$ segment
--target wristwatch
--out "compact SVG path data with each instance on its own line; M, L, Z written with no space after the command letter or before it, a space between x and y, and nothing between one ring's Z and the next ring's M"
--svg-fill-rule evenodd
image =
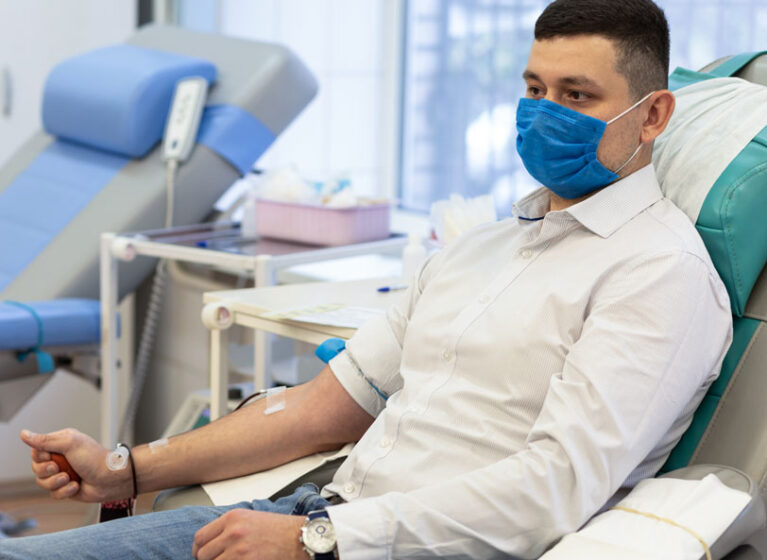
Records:
M308 513L307 518L301 530L301 535L298 540L304 545L304 549L312 560L333 560L337 559L337 546L335 530L325 510L317 510Z

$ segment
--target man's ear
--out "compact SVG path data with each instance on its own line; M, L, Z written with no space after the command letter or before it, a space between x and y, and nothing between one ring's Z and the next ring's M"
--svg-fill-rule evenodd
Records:
M641 143L651 143L664 131L673 113L675 106L675 97L671 91L667 90L659 90L653 94L651 98L652 104L642 129L641 138Z

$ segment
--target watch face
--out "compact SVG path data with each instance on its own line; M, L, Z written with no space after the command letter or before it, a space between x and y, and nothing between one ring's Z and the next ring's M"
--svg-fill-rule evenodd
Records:
M317 518L308 521L304 528L303 535L303 541L306 547L315 553L327 553L333 551L336 545L336 536L334 528L331 522L326 518Z

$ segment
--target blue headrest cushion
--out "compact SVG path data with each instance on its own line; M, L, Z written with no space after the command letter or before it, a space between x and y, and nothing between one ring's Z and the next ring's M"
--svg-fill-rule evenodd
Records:
M216 67L206 60L125 44L103 48L66 60L55 67L46 81L43 98L42 120L45 130L52 135L100 149L134 157L142 157L161 139L176 82L185 77L200 76L213 83L216 77Z

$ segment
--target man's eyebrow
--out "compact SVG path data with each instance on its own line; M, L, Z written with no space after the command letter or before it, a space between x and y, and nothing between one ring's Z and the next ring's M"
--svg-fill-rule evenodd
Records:
M564 77L559 80L559 83L568 85L581 87L582 86L587 86L596 88L600 88L599 84L598 84L593 80L585 76L567 76L569 77Z
M576 75L574 76L567 76L559 79L558 82L561 85L580 87L589 87L602 89L600 85L590 78L580 75ZM525 81L535 81L543 83L543 80L534 72L529 70L525 70L522 76Z
M542 81L538 75L533 72L529 70L525 70L522 76L524 80Z

